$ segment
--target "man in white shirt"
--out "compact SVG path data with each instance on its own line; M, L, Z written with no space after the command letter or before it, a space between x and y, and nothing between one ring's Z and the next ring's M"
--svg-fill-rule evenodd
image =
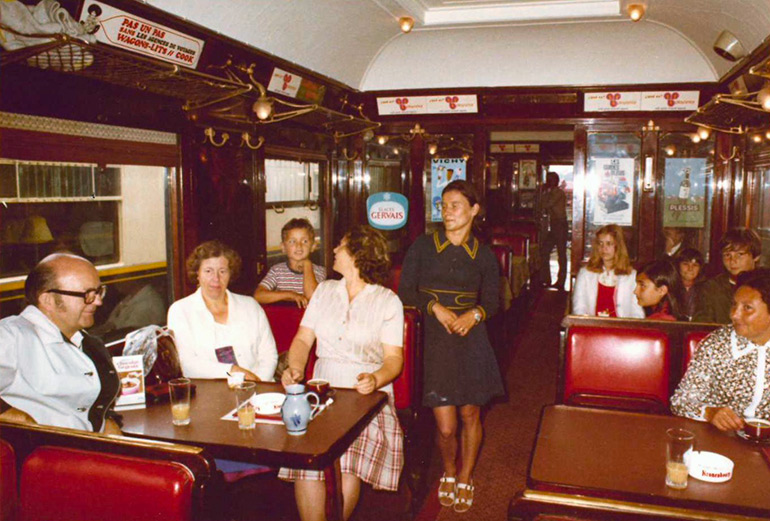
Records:
M120 429L108 413L120 391L120 383L109 354L101 341L81 330L93 326L95 310L101 305L106 289L93 265L84 258L65 253L56 253L45 258L30 272L25 284L25 296L29 305L18 315L0 320L0 408L4 411L0 418L10 421L21 421L98 432L120 434Z

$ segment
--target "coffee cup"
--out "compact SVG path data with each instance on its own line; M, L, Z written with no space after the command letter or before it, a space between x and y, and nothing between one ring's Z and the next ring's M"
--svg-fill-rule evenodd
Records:
M745 418L744 432L746 436L753 440L762 441L770 439L770 421L759 418Z
M317 378L306 381L306 385L309 391L315 392L320 398L323 402L331 390L330 382L328 380Z

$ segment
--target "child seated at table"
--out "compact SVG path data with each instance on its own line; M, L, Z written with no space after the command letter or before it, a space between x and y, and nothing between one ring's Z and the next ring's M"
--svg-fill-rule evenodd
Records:
M645 265L638 273L636 277L636 286L634 293L640 306L642 306L648 314L647 318L655 320L676 321L682 316L681 309L682 296L683 292L682 285L678 271L668 260L660 260Z
M300 307L305 308L318 284L326 279L326 274L323 267L313 264L309 257L315 247L314 227L306 218L294 218L287 222L281 230L282 241L281 246L282 251L287 257L287 262L272 266L257 288L254 297L260 304L266 304L282 301L294 302Z

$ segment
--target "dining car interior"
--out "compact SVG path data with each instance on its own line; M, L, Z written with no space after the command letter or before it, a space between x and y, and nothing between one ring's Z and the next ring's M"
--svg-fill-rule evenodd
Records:
M480 520L535 521L770 520L770 364L770 144L770 0L0 0L0 521Z

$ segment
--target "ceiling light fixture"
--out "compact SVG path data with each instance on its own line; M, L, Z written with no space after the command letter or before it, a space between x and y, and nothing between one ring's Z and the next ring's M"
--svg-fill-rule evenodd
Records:
M631 20L635 22L640 21L644 17L646 8L645 8L644 4L636 3L627 5L627 12Z
M730 61L736 61L746 55L746 51L736 36L729 31L723 30L717 38L713 46L713 50L722 57Z
M414 19L409 16L404 16L399 18L399 27L403 33L409 33L412 29L414 25Z

